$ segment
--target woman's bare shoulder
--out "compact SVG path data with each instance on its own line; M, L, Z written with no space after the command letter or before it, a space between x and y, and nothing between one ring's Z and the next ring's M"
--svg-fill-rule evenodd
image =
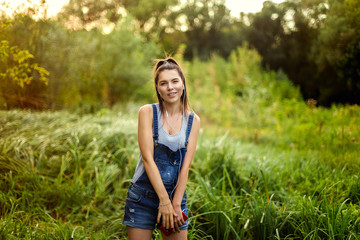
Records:
M147 112L152 111L152 104L146 104L144 105L139 108L139 112Z
M141 106L139 109L139 118L150 119L152 120L152 104L148 104Z
M189 114L193 113L194 117L194 121L198 123L200 123L200 117L194 112L189 112Z
M194 114L194 119L198 122L200 122L200 118L195 112Z

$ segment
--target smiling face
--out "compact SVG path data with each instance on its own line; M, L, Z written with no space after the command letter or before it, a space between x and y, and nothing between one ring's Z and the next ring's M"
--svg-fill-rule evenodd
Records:
M175 69L171 69L173 70L166 70L162 71L159 75L157 86L158 93L159 93L162 99L166 102L170 103L174 103L180 100L183 93L183 83L181 78L177 70Z
M174 58L170 57L164 59L158 60L154 67L154 81L156 90L156 94L161 112L165 114L164 103L170 103L179 101L185 113L188 113L191 109L188 98L186 83L185 77L182 70L180 66ZM160 85L160 80L162 80L162 85Z

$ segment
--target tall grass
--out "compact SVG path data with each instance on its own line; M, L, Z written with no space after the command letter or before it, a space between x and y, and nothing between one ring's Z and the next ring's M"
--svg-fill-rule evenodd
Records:
M62 221L67 224L62 227L80 224L85 229L93 229L102 230L104 226L110 227L115 235L124 230L120 224L113 226L108 223L121 217L126 190L124 186L128 180L138 153L135 135L136 129L136 122L133 117L109 116L76 116L64 112L35 114L26 112L13 111L1 113L2 124L1 139L1 196L0 201L2 217L11 219L15 216L23 221L29 220L46 224L51 217L55 222Z
M228 136L226 141L221 143L222 148L217 147L216 141L212 143L205 141L205 145L215 146L212 150L208 148L198 152L198 162L194 163L194 168L203 169L193 174L196 178L192 180L191 188L196 195L192 199L191 206L195 219L193 223L202 226L206 225L207 232L219 239L281 239L285 238L294 239L358 239L360 215L358 209L359 200L353 201L347 197L351 194L353 184L357 184L357 176L350 171L343 169L331 169L323 163L316 163L316 156L309 155L307 159L302 157L300 152L295 152L291 149L289 154L281 153L271 150L271 146L240 142L235 144ZM204 219L202 215L208 215Z
M260 58L256 53L245 48L240 48L227 60L215 56L208 62L201 62L195 59L192 63L183 62L189 80L188 87L193 107L202 118L202 127L188 183L189 229L189 239L360 239L360 185L359 174L360 106L333 106L329 109L317 107L312 101L305 103L301 98L298 90L290 84L282 73L263 71L260 67ZM136 112L139 106L135 104L129 108L117 110L102 110L92 116L66 112L0 111L0 239L126 239L125 227L121 224L127 188L135 168L139 153L136 137ZM154 231L153 239L161 239L159 231Z

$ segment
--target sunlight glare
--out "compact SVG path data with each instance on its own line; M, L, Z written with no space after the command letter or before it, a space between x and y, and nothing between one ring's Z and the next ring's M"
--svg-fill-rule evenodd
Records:
M240 12L248 13L252 12L253 13L261 11L263 4L264 0L225 0L225 4L230 10L232 16L237 17L240 15ZM65 4L69 2L69 0L45 0L48 6L48 10L47 12L49 17L54 16L58 13ZM28 5L29 0L0 0L0 9L3 10L4 8L4 4L8 6L10 11L13 12L19 5L23 4ZM278 3L285 1L283 0L273 0L273 2ZM186 2L186 0L181 0L182 2ZM36 2L36 0L32 0L32 2Z
M28 2L36 3L40 1L32 0L33 1L25 0L0 0L0 10L5 10L5 8L9 11L5 12L9 15L11 15L16 9L17 8L22 5L26 6L30 6L32 5ZM47 13L49 17L55 16L61 9L65 4L69 2L69 0L46 0L46 4L48 7Z

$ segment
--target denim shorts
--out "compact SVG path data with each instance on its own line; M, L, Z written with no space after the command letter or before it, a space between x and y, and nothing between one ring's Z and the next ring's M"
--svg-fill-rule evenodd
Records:
M153 230L157 224L157 220L159 200L157 195L155 191L144 188L136 184L131 184L128 190L125 208L125 212L123 222L125 225L136 228L147 229ZM181 208L186 215L188 215L188 211L186 203L186 193L185 193L181 204ZM180 226L179 229L182 230L188 229L188 220L186 220L184 225ZM169 195L172 192L168 192Z

